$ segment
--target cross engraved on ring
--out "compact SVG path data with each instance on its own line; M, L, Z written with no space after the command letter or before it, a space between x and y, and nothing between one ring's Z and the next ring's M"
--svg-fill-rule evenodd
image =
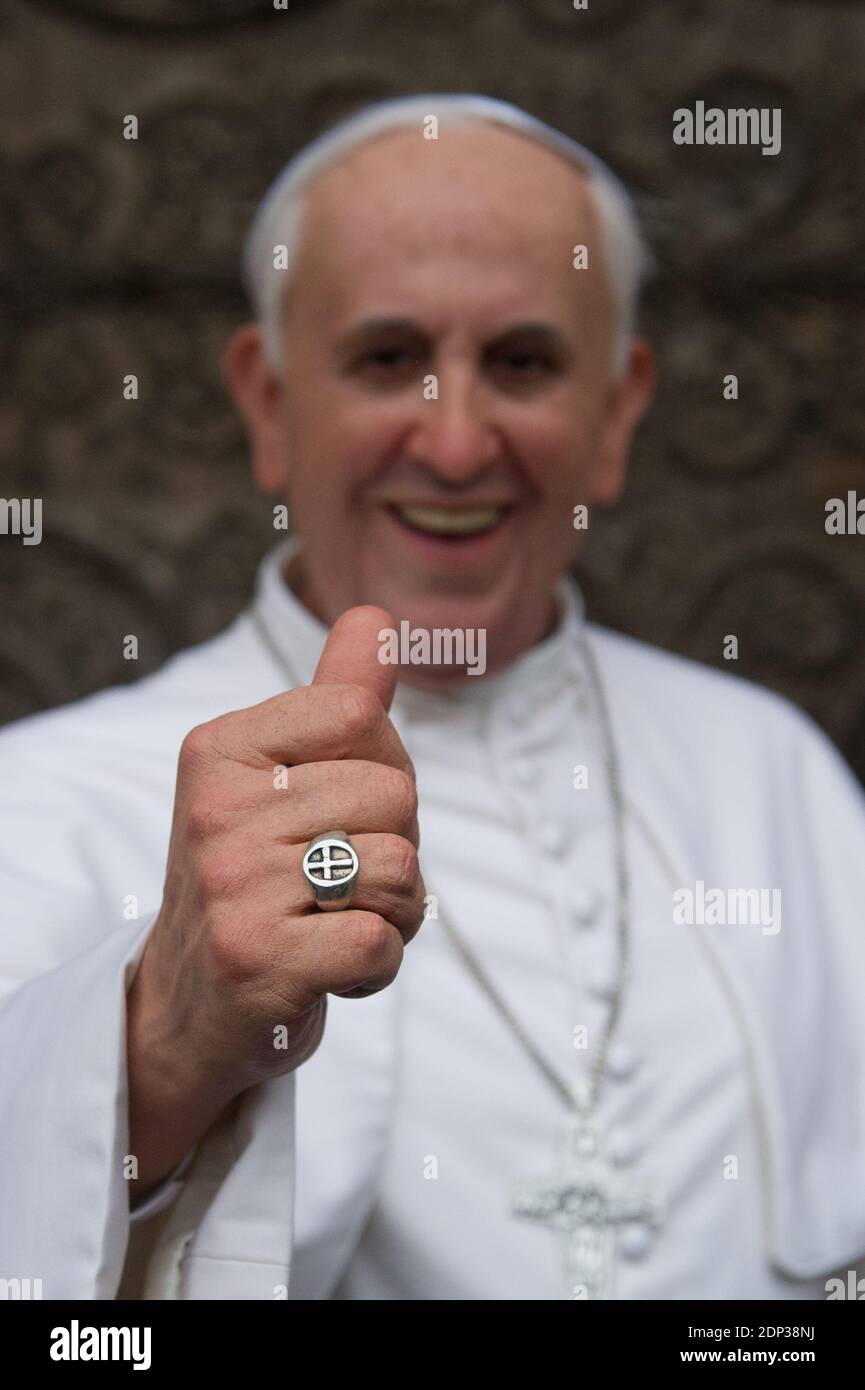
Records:
M335 846L323 845L313 849L307 857L306 862L310 878L319 883L328 883L343 879L353 873L354 861L350 853Z

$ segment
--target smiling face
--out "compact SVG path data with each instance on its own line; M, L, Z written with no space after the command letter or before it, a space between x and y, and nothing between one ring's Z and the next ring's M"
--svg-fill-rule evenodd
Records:
M499 669L542 638L552 622L554 584L572 561L581 533L573 528L574 506L612 501L618 495L631 434L651 392L651 357L644 344L635 343L625 378L612 374L613 313L593 202L581 173L538 143L491 126L442 127L436 142L405 130L368 142L321 175L306 194L298 253L284 302L282 371L274 375L264 359L260 331L252 325L237 332L226 354L226 378L249 426L256 476L263 489L286 496L303 543L301 597L327 622L355 603L376 603L418 628L485 628L488 671ZM427 684L455 678L450 668L410 669L404 675ZM589 270L574 269L574 246L589 247Z

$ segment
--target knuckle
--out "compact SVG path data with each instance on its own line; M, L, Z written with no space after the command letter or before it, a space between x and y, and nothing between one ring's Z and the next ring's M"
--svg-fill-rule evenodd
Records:
M357 954L359 970L373 973L383 965L390 953L393 930L385 918L375 913L364 912L358 914L353 926L353 945Z
M220 925L212 929L210 937L210 950L214 965L220 978L234 985L242 984L259 975L259 965L250 948L248 938L243 936L234 926Z
M241 891L246 882L248 874L246 866L236 855L221 850L201 856L197 868L198 883L206 900L211 901L234 897Z
M388 778L387 795L388 805L395 824L401 828L411 826L418 811L418 799L416 783L408 773L400 769L387 769Z
M412 896L416 891L419 880L419 861L417 852L412 844L401 836L392 836L387 851L387 876L389 885L401 895Z
M192 728L184 738L180 748L179 763L182 771L194 774L204 768L212 767L214 762L229 755L226 751L227 735L242 727L241 716L238 712L229 712Z
M211 795L198 795L189 805L186 816L188 831L193 840L203 841L226 828L224 807Z
M212 734L211 725L207 723L193 727L186 735L182 742L179 754L179 764L182 771L189 772L195 772L210 758L212 749Z
M383 707L375 694L362 686L354 684L348 684L339 688L339 702L340 720L343 731L353 740L359 740L371 736L379 727L383 714Z

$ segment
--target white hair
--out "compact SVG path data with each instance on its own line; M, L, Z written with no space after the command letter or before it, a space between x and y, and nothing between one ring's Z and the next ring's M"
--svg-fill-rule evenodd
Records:
M303 193L313 179L357 147L393 131L421 126L433 115L439 123L454 126L478 121L505 127L543 144L583 171L595 203L615 311L613 363L617 375L625 369L636 318L640 289L651 262L630 195L615 174L593 153L569 137L510 103L475 94L439 94L404 97L375 103L346 118L310 142L288 162L270 186L256 212L243 248L243 278L253 309L263 330L266 355L274 368L280 364L280 312L288 278L286 270L274 266L276 247L286 246L288 267L293 267L303 206Z

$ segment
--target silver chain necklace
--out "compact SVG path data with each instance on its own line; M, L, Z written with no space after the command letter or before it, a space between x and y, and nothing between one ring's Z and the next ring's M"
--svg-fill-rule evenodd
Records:
M530 1060L568 1110L571 1119L561 1168L551 1177L524 1179L511 1186L512 1213L549 1225L564 1235L564 1272L569 1297L603 1299L608 1295L612 1268L612 1238L615 1227L636 1221L652 1228L660 1222L661 1208L649 1186L618 1181L607 1158L604 1128L596 1111L613 1037L619 1023L630 972L630 889L625 838L625 811L622 779L608 704L595 655L584 633L580 635L580 650L590 679L604 747L604 760L614 819L615 930L617 958L616 979L604 1031L583 1085L571 1085L547 1061L482 966L468 942L440 910L441 898L436 898L437 921L473 978ZM249 611L259 636L292 688L302 683L271 634L257 606Z

